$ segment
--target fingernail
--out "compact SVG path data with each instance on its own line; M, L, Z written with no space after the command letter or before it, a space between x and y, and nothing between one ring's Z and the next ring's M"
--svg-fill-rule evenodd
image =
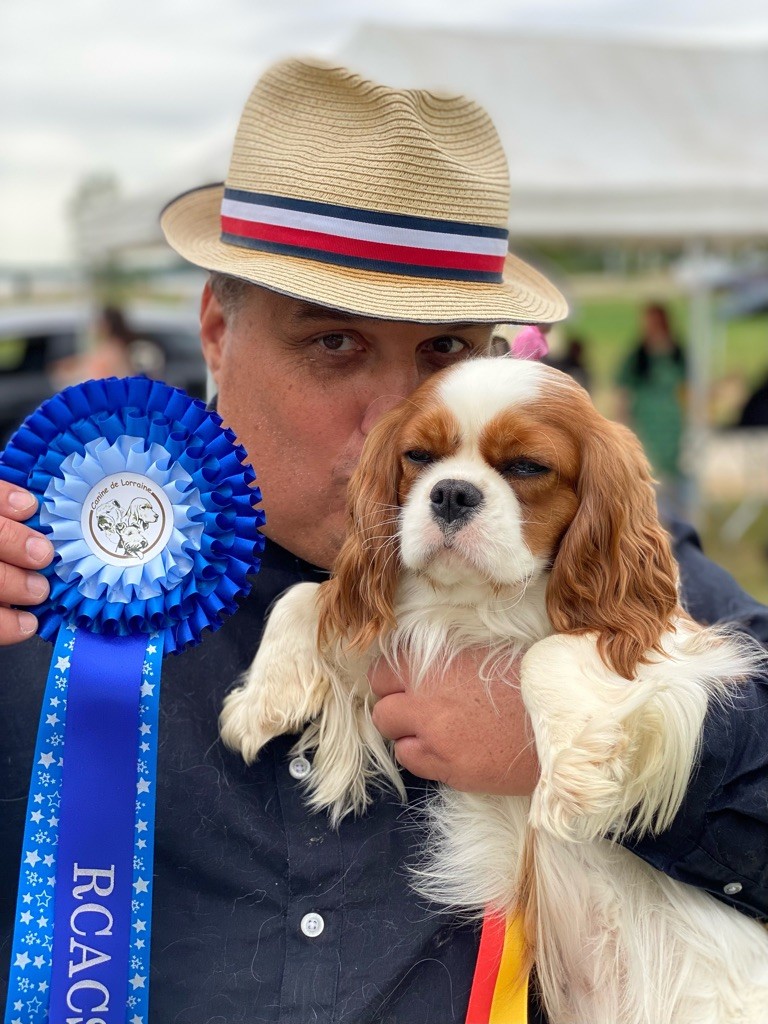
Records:
M10 507L17 511L24 511L31 508L35 503L35 498L29 492L23 491L14 491L9 494L7 501Z
M48 594L49 586L46 577L36 574L27 575L26 584L28 592L31 596L37 599L42 599Z
M50 542L41 537L30 537L26 543L26 549L27 553L32 560L38 562L42 562L48 558L52 552L52 547Z
M18 612L18 625L21 633L27 635L35 633L38 625L38 621L35 615L27 612Z

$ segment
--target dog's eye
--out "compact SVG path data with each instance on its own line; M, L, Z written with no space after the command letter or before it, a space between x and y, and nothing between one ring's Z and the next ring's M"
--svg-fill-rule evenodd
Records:
M405 458L414 463L419 464L427 464L433 462L433 456L427 451L419 449L405 451Z
M514 459L502 467L500 471L503 475L510 476L517 478L523 478L541 475L550 472L550 468L532 460L523 457Z

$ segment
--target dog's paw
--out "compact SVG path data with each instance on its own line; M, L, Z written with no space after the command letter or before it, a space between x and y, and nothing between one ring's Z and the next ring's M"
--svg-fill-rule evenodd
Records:
M235 690L226 697L219 720L220 734L225 745L242 756L248 765L256 760L261 749L271 740L287 731L285 717L276 715L263 696L257 692L252 692L255 688L245 685Z
M540 778L531 804L531 824L567 841L587 841L621 828L626 819L633 779L635 745L627 717L626 701L633 687L604 667L592 636L555 635L539 642L526 654L521 667L521 690L534 730L541 769Z
M540 778L532 799L530 824L566 841L585 842L604 836L620 825L624 817L631 775L631 765L629 757L630 739L617 722L590 722L570 745L549 752L542 760Z
M317 648L317 620L316 601L317 585L305 583L292 588L276 604L267 623L259 650L242 684L226 697L219 723L222 740L230 748L240 753L248 763L254 761L263 746L278 735L301 731L308 722L320 713L329 690L328 674Z

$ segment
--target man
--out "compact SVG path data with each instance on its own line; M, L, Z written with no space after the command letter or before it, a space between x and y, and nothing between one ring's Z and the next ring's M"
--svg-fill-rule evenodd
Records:
M268 607L288 585L325 578L344 534L344 490L368 430L380 415L441 366L486 352L494 322L549 322L566 314L557 289L506 252L507 181L504 157L487 114L465 99L386 89L341 69L292 60L271 69L258 83L241 120L226 189L216 185L178 197L163 214L164 231L178 252L212 272L200 305L202 348L218 390L218 409L248 449L263 489L268 541L253 593L235 616L199 647L164 665L159 758L151 1006L156 1024L208 1022L445 1024L464 1021L478 944L477 928L428 912L409 891L405 866L421 840L413 814L383 794L364 817L329 830L325 818L305 811L298 782L313 768L306 759L289 757L292 738L277 739L249 769L217 741L217 719L223 696L254 656ZM375 675L378 726L395 742L412 802L426 792L418 775L474 790L528 793L536 782L536 763L515 686L497 684L490 706L469 656L447 678L430 680L416 695L383 668ZM711 715L701 769L673 828L638 851L654 864L752 912L768 909L759 844L766 836L745 769L761 770L763 759L744 707L760 706L765 679L749 681L744 703ZM0 608L0 638L6 647L0 693L4 713L2 853L4 956L8 950L34 733L51 648L37 641L16 643L31 631L25 613ZM32 511L28 499L0 486L0 601L21 606L42 600L37 570L51 560L50 546L22 525ZM677 535L690 611L701 618L729 617L768 639L768 615L701 555L689 530Z

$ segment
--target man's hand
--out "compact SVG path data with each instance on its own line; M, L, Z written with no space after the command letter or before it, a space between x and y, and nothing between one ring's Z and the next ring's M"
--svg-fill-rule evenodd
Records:
M538 778L539 768L532 731L522 700L517 675L501 678L494 674L488 682L480 681L479 674L485 652L469 650L459 655L444 673L430 675L415 690L411 688L407 667L395 674L382 658L370 670L369 679L373 692L379 699L373 710L373 722L385 737L394 741L397 760L413 774L442 782L458 790L509 795L531 795Z
M38 503L29 492L0 480L0 646L19 642L34 634L37 628L37 619L32 613L7 607L11 605L37 605L47 597L49 590L48 580L37 571L49 564L53 556L53 547L46 537L21 524L35 512Z

